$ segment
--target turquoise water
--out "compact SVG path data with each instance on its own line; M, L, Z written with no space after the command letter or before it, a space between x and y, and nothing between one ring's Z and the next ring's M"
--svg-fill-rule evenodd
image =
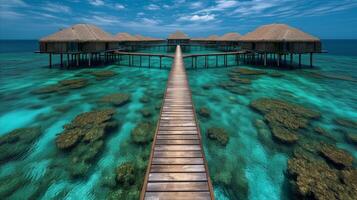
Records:
M31 53L37 43L30 42L24 51L1 49L0 60L0 90L1 94L0 119L0 138L19 128L40 127L41 134L35 137L31 143L22 144L21 140L12 141L13 147L26 145L25 151L12 159L0 160L0 199L124 199L137 199L143 179L150 150L150 143L134 143L132 136L134 129L143 122L156 124L160 106L169 71L157 69L158 60L152 60L155 69L122 66L115 64L100 67L65 70L47 67L48 56ZM210 111L210 118L199 116L203 142L214 187L216 199L291 199L291 192L286 173L288 160L293 157L293 151L307 141L324 141L344 150L354 157L354 168L357 160L357 149L355 145L347 141L342 130L348 130L355 134L357 129L345 127L335 122L336 118L345 118L353 121L357 120L357 68L357 57L331 54L316 55L314 62L316 67L312 69L287 70L267 69L250 66L188 70L189 80L196 109L204 107ZM73 177L71 169L78 169L72 164L77 158L72 156L71 151L59 149L56 145L56 139L64 130L64 125L68 124L79 114L103 108L115 109L114 120L120 125L101 140L104 145L88 163L89 168L84 175ZM292 145L281 144L272 139L271 131L262 114L254 110L250 105L255 100L266 97L278 99L321 112L321 117L310 121L309 127L299 130L299 143ZM230 83L230 72L239 68L245 68L264 71L266 74L243 77L249 79L250 84L235 83L235 87L246 92L234 93L222 87L222 83ZM135 181L130 185L115 183L116 168L127 162L133 163L135 170ZM76 89L65 89L44 94L38 94L37 90L58 84L60 80L85 79L85 84ZM123 105L116 106L99 103L102 97L112 93L129 94L131 100ZM229 142L223 146L205 136L210 127L222 127L229 137ZM114 71L114 76L98 78L92 72ZM329 136L318 136L312 129L317 126L325 129ZM163 61L166 68L170 68L171 60L167 59ZM199 53L216 52L211 50L186 52ZM189 69L191 59L186 59L185 63ZM92 150L84 148L86 157ZM303 57L304 63L308 63L308 58ZM265 122L257 128L258 122ZM228 61L233 64L233 57ZM155 49L156 54L162 52ZM150 114L144 116L143 111ZM204 60L199 60L201 66ZM216 62L211 60L211 66ZM14 151L21 151L14 147Z

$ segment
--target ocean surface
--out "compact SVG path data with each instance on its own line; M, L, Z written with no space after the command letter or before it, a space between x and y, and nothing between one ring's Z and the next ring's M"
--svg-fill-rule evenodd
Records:
M61 69L57 67L48 69L48 56L34 53L37 49L37 41L0 41L0 195L0 199L138 199L151 147L150 139L154 133L171 63L170 59L163 60L164 69L158 69L158 60L152 60L153 68L128 67L114 64L88 68ZM356 143L357 127L357 40L325 40L322 47L329 53L314 55L314 68L289 69L264 68L252 65L244 65L194 70L190 68L190 59L185 60L194 102L199 118L204 146L216 199L232 199L266 200L291 199L298 196L291 182L296 182L296 176L309 177L313 184L323 184L325 180L309 174L308 166L336 174L356 173L357 147ZM350 184L338 182L341 178L330 182L326 190L331 191L332 185L342 184L343 188L353 188ZM220 130L218 134L225 140L209 137L208 132L213 129ZM211 50L197 50L189 53L218 52ZM309 163L296 168L297 161L305 162ZM307 192L314 194L319 193L310 188ZM210 66L214 66L215 60L209 59ZM303 63L308 63L309 58L304 56ZM67 134L67 141L60 137ZM203 60L199 60L199 65L203 66ZM91 126L82 125L87 121ZM204 109L209 115L200 112Z

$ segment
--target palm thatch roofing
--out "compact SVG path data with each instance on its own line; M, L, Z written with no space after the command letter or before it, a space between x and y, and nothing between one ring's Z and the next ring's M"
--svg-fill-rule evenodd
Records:
M220 37L217 35L210 35L212 36L208 36L206 39L206 40L211 41L218 41Z
M113 36L97 27L97 26L89 24L77 24L70 27L62 30L53 34L40 39L41 42L106 42L113 41Z
M265 25L258 28L252 32L248 33L240 38L239 40L241 41L252 42L263 42L267 41L270 42L316 42L320 41L320 39L304 32L295 28L289 26L285 24L271 24L269 25Z
M187 34L184 33L180 31L177 31L169 35L168 39L190 39Z
M236 41L241 37L242 37L239 33L233 32L229 33L227 33L220 37L219 40L222 41Z
M122 32L123 33L119 33L116 35L114 37L116 41L138 41L137 37L133 36L128 33Z

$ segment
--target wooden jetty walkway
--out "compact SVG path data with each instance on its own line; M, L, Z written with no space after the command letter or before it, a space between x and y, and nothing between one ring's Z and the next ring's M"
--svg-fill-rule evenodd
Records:
M200 130L198 125L192 100L191 92L189 87L180 45L176 49L174 60L168 81L162 108L153 143L149 162L141 194L141 199L157 200L170 199L214 199L213 190L208 171L207 164L202 146Z

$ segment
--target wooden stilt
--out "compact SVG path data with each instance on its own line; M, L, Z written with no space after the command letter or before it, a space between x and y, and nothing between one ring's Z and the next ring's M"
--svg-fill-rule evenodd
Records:
M69 68L70 64L70 58L68 53L67 55L67 68Z
M149 63L148 64L150 69L151 65L151 56L149 56L148 61Z
M162 67L162 57L160 55L160 70Z
M63 54L61 52L60 57L60 65L62 69L63 66Z
M205 63L205 68L207 68L207 56L204 57Z
M77 59L76 58L77 63L76 64L78 68L79 66L79 64L80 54L78 54L76 55Z
M267 66L267 53L265 51L264 56L264 66Z
M299 54L299 67L301 67L301 54Z
M278 54L277 58L278 56L277 61L277 65L279 68L280 64L280 54Z
M290 57L290 64L292 67L293 63L293 54L291 52Z
M312 69L313 65L313 53L310 53L310 66Z
M52 53L50 53L49 56L49 68L52 68Z
M225 67L227 67L227 55L224 55L224 59Z
M92 60L92 54L89 55L88 64L89 68L90 67L92 63L91 64Z

